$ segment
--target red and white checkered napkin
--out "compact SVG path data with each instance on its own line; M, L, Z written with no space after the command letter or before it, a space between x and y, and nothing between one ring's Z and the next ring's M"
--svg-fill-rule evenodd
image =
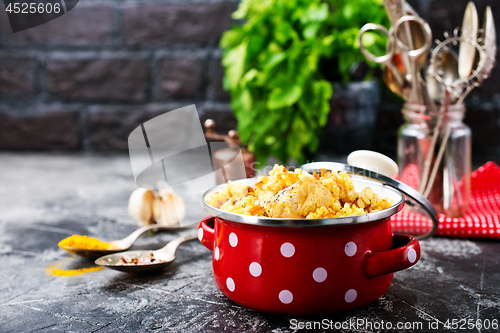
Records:
M459 218L454 218L441 214L439 216L439 225L436 235L452 237L483 238L489 238L500 239L500 167L493 162L488 162L471 174L471 203L466 215ZM429 219L413 213L409 211L405 208L402 212L391 217L392 229L397 232L403 232L413 234L422 234L430 230L432 223Z

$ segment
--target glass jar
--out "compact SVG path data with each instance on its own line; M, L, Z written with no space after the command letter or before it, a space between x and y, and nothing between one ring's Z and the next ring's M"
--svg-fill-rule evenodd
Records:
M432 109L423 105L405 105L402 111L405 121L398 133L398 149L399 179L416 189L430 200L438 212L453 217L463 216L466 212L470 203L471 144L471 129L463 123L465 111L464 104L451 105L446 112L440 111L439 107Z

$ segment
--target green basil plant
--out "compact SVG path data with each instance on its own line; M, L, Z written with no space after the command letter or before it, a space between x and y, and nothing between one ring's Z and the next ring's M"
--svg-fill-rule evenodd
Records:
M301 163L318 149L320 132L327 122L332 94L332 81L347 82L351 80L353 69L365 60L359 49L358 31L366 23L371 22L389 26L389 22L381 0L242 0L232 19L240 21L223 34L220 44L223 51L222 63L225 69L224 88L231 93L231 106L238 121L238 130L242 141L256 155L257 161L263 165L269 156L274 156L285 164L292 158ZM362 44L369 46L371 51L381 53L385 50L386 40L383 36L366 33ZM376 64L371 63L368 71L364 78L368 80Z

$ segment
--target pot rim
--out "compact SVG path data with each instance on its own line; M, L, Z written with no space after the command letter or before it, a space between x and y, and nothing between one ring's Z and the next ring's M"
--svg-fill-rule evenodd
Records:
M309 227L331 225L345 225L363 223L375 221L392 216L402 210L405 202L411 206L419 209L419 212L426 214L432 221L433 225L430 231L426 234L415 237L419 240L423 240L431 237L436 233L439 221L437 211L427 198L411 187L399 181L384 175L369 170L341 163L331 162L312 162L301 166L302 169L308 172L319 171L323 169L331 171L344 171L371 180L373 183L388 189L394 190L402 196L400 201L387 209L371 213L346 217L322 219L297 219L265 218L226 212L209 205L205 200L206 196L215 189L226 185L222 184L214 187L205 192L202 197L202 204L203 208L213 215L231 221L245 224L282 227Z
M405 200L403 193L393 187L362 177L353 178L353 183L358 184L365 183L370 186L375 193L378 193L372 187L378 187L391 192L398 197L397 201L389 208L375 212L343 217L313 219L299 218L277 218L254 216L228 212L214 207L205 200L211 193L222 190L226 185L226 183L215 186L204 192L202 196L202 205L205 210L215 217L233 222L245 224L275 227L312 227L359 224L379 221L389 217L397 213L403 209ZM237 180L233 182L242 182L248 185L255 185L257 177Z

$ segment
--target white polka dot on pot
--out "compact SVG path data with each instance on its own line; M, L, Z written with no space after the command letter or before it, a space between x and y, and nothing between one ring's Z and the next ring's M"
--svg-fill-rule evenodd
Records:
M327 276L327 272L324 268L320 267L317 267L313 272L313 278L316 282L320 283L326 280Z
M344 248L344 251L347 256L351 257L355 255L357 251L357 244L351 241L347 243Z
M202 241L204 232L202 228L199 228L197 232L198 239L201 241Z
M230 232L229 238L229 242L232 247L236 247L238 243L238 239L237 235L233 232L231 234Z
M287 242L285 243L283 243L280 248L280 251L283 256L288 258L293 256L295 252L295 248L292 243Z
M293 300L293 294L288 290L282 290L279 294L279 298L282 303L287 304L291 303Z
M349 289L346 293L344 298L347 303L350 303L354 301L357 297L357 291L354 289Z
M255 277L256 277L260 276L262 272L262 268L260 264L256 262L252 262L249 266L249 270L251 275Z
M219 260L220 256L220 248L219 250L218 246L216 246L214 252L214 256L215 260Z
M235 284L233 279L229 277L228 277L226 281L226 285L228 289L228 290L233 291L235 290Z
M410 263L414 263L415 262L417 257L417 253L416 253L415 249L412 248L408 251L407 256L408 260Z

